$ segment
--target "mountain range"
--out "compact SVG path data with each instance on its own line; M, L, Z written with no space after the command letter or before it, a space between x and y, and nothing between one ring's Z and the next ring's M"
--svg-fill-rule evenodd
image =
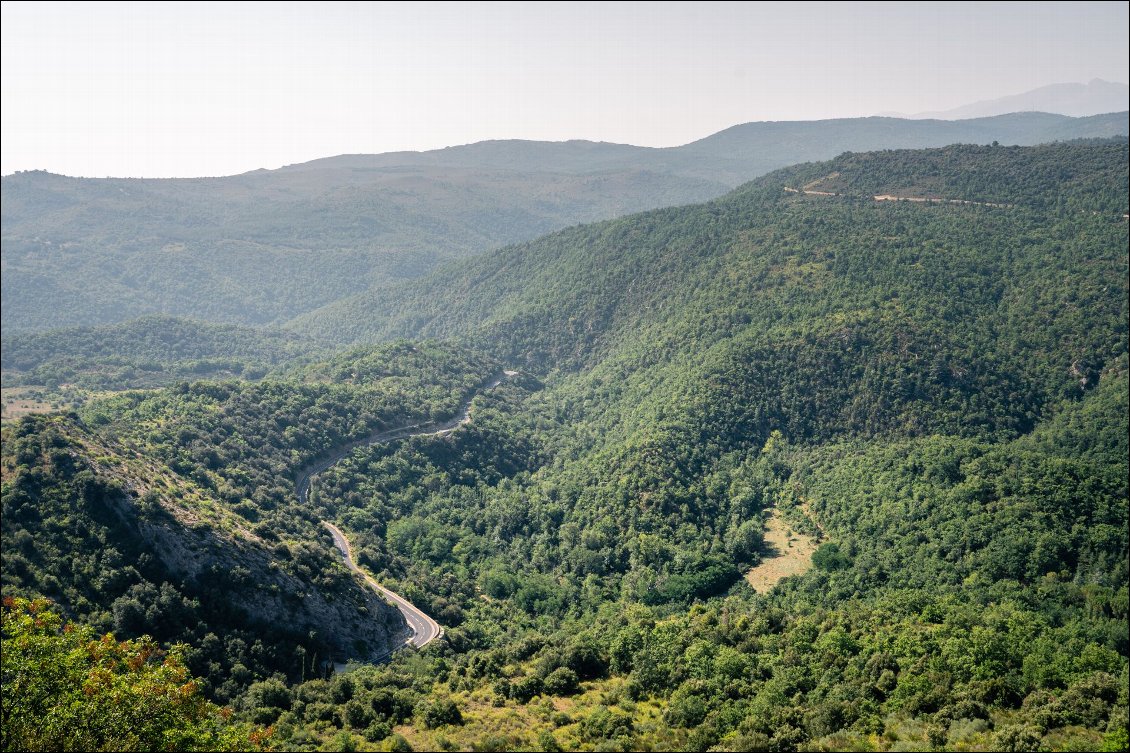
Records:
M492 141L433 151L339 156L274 170L221 178L156 180L71 178L39 172L18 173L2 179L3 318L6 334L65 327L109 324L158 313L209 321L260 326L280 323L371 288L419 276L446 262L535 237L571 225L713 198L770 170L801 161L827 159L845 151L936 146L953 143L1032 144L1058 140L1127 135L1125 112L1079 118L1031 112L961 121L876 118L743 124L680 147L660 149L578 141L560 142Z
M955 120L988 117L1017 112L1045 112L1079 117L1105 113L1125 111L1130 100L1130 88L1125 84L1111 82L1093 78L1089 83L1066 83L1052 84L1018 94L976 102L943 111L929 111L907 116L891 115L921 119L934 119Z
M132 682L128 661L86 667L91 650L55 651L51 610L125 640L150 635L173 650L164 667L184 666L172 690L229 706L214 722L266 747L508 750L1125 749L1130 661L1127 477L1130 146L1125 136L1025 146L984 143L849 153L780 168L710 199L561 229L312 308L256 343L254 329L160 319L23 338L9 361L30 369L59 347L90 359L106 355L84 340L101 336L126 359L178 362L213 352L271 367L273 371L102 395L74 409L5 424L1 454L5 629L36 634L37 641L5 639L5 699L18 698L4 731L34 739L65 711L92 708L99 732L120 718L97 705L102 689ZM397 644L403 622L345 570L322 520L347 534L357 563L445 627L442 640L354 669L340 660L377 658ZM740 159L741 127L714 146ZM296 488L325 458L336 458L301 496ZM350 347L294 358L315 341ZM77 682L51 684L60 671L77 667ZM463 415L467 420L450 433L429 430ZM47 595L57 606L17 599ZM70 688L73 704L50 702Z

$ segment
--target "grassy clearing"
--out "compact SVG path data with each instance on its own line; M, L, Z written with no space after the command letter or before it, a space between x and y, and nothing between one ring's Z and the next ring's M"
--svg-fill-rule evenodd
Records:
M90 401L127 391L148 391L135 389L127 390L93 390L66 384L55 388L39 385L26 385L0 388L0 407L2 407L2 420L6 422L13 421L25 415L47 413L55 411L77 410Z
M765 543L765 555L761 563L747 572L746 579L750 586L759 593L766 593L786 577L805 574L812 566L812 555L818 547L818 542L815 538L798 531L774 508L771 512L766 524Z
M45 387L25 386L0 388L0 405L2 409L0 416L4 421L14 420L26 415L38 413L45 413L61 409L67 405L59 394L50 392Z

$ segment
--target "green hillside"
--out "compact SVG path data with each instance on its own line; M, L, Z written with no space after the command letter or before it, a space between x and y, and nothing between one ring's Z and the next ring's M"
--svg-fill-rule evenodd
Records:
M377 283L418 276L438 263L538 235L560 227L659 206L706 199L726 189L720 184L636 171L584 175L436 168L372 170L348 169L258 172L233 177L174 180L83 179L28 172L3 178L4 322L10 331L112 323L156 312L195 319L257 325L277 322Z
M854 154L774 172L706 204L657 210L563 231L446 267L430 277L337 302L294 323L300 332L343 342L390 340L257 382L198 382L97 400L76 416L25 419L4 431L4 593L49 596L95 624L110 626L117 598L155 601L105 554L122 537L67 515L63 502L85 483L141 492L136 509L151 507L130 463L147 464L174 489L156 507L209 513L192 530L215 537L239 530L279 556L283 574L332 603L343 574L317 521L334 520L350 536L358 562L445 626L442 642L328 679L229 656L189 665L244 722L269 726L276 747L595 750L1125 749L1130 699L1128 464L1128 148L1125 139L1020 148L977 146ZM358 447L321 475L309 501L294 499L293 480L312 462L375 431L447 418L474 395L468 424L451 433ZM742 575L788 558L807 541L816 549L799 574L755 591ZM78 568L33 559L35 537L85 553ZM199 629L170 635L221 652ZM903 193L967 203L875 200ZM504 368L518 372L488 391L479 389Z
M408 580L463 623L448 633L459 663L444 688L465 709L462 729L442 732L465 745L500 735L515 748L554 739L566 747L771 749L852 747L883 733L888 745L1098 745L1126 725L1126 368L1127 334L1126 144L1104 142L1030 149L970 148L856 155L776 173L708 205L659 211L569 231L497 252L364 301L367 318L341 316L322 332L468 337L508 361L547 374L545 387L495 411L454 447L384 450L338 471L332 498L347 501L375 566L412 562ZM774 510L824 541L814 573L764 596L750 596L736 574L766 558L761 523ZM1010 205L931 204L785 193L783 189L838 172L845 186L883 193L911 186ZM557 682L565 675L580 678L581 710L565 718L538 717L537 696L569 697ZM493 698L526 722L509 726L480 705ZM497 658L498 670L479 670L476 648ZM471 577L493 601L483 606L464 585ZM438 474L454 481L446 492L422 484ZM686 605L728 591L729 596L685 613ZM420 731L416 743L435 744L437 734ZM350 320L385 328L344 330Z
M347 361L321 364L286 382L184 382L166 391L126 392L93 404L82 415L32 416L4 429L3 470L4 593L47 596L98 628L191 643L188 666L206 676L212 691L226 700L252 678L279 672L297 679L319 670L315 655L364 658L386 652L402 622L397 613L347 578L315 518L296 506L295 483L299 470L336 446L380 429L450 415L468 390L492 373L482 360L458 351L404 346L351 354ZM293 658L297 646L310 656L306 668Z
M1126 113L1077 118L1035 112L964 121L922 121L879 118L744 124L684 146L658 149L578 141L560 142L493 141L427 152L339 156L274 170L226 177L183 179L73 178L32 171L2 178L3 319L6 333L116 323L155 313L206 321L260 326L278 323L370 288L418 277L447 262L571 226L649 209L705 201L768 171L796 162L830 158L843 151L969 143L1033 144L1062 139L1127 135Z
M160 315L149 315L122 324L74 328L6 336L0 348L0 361L6 387L20 384L56 386L68 383L91 389L120 389L152 387L170 383L179 379L261 377L268 371L319 349L316 343L286 332L186 320Z
M878 318L885 309L952 333L955 321L975 327L1001 317L1030 316L1019 308L1036 305L1006 291L1040 288L1046 296L1085 295L1095 285L1125 286L1118 278L1125 264L1116 239L1125 231L1127 145L1122 141L1023 148L966 147L842 156L829 162L803 165L772 173L706 205L659 210L615 221L575 228L448 267L424 280L375 290L306 315L291 325L299 332L347 341L409 336L470 337L541 370L593 362L621 343L645 343L660 355L691 344L700 353L706 344L737 333L765 332L758 324L815 326L821 318ZM1003 207L873 201L875 194L920 195L924 188L944 198L1007 204ZM839 197L805 195L784 191L814 183L848 193ZM1115 308L1105 312L1115 330L1126 305L1115 297ZM1062 284L1045 285L1060 268L1068 276ZM1099 279L1074 286L1067 279L1093 275ZM1101 253L1103 264L1076 262Z
M280 673L298 678L317 671L317 655L377 655L387 651L400 628L400 615L331 566L318 546L281 532L254 528L208 476L184 474L155 455L142 455L103 432L95 432L71 416L29 417L3 431L3 594L51 598L69 614L98 631L112 631L122 639L147 635L163 644L188 643L185 661L212 697L225 702L246 688L250 678Z

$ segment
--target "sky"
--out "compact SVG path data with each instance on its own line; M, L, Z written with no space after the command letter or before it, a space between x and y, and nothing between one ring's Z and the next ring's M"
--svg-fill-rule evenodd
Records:
M739 123L763 120L800 120L946 109L1063 82L1130 81L1129 3L481 3L1 3L0 8L0 174L33 168L87 177L186 177L232 174L339 154L431 149L489 139L592 140L655 146L681 145Z

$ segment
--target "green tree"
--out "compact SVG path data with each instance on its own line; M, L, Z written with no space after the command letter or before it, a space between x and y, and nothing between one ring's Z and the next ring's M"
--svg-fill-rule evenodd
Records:
M119 642L108 634L99 638L87 627L64 623L45 600L5 599L3 604L2 699L2 746L4 750L194 750L217 751L257 749L264 733L228 724L228 712L205 700L183 663L179 646L164 654L150 638Z

